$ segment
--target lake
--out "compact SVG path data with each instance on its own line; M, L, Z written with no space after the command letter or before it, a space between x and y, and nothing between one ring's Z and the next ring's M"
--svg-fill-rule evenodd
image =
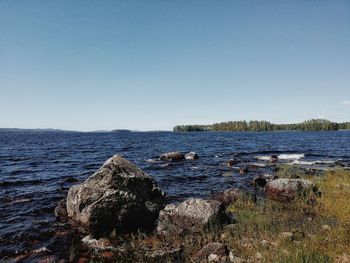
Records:
M153 177L166 194L169 202L175 202L191 196L204 197L214 192L233 187L254 191L251 182L254 177L261 174L274 172L268 160L271 155L278 155L279 163L296 164L312 168L329 169L338 164L346 167L350 167L350 131L333 131L329 132L202 132L186 133L160 132L103 132L97 133L69 132L0 132L0 258L12 256L44 247L53 254L65 257L69 248L69 241L60 235L66 226L55 220L54 209L58 202L66 196L70 186L83 181L101 166L105 160L116 154L120 155L133 162ZM172 163L157 160L159 155L168 151L195 152L199 155L199 159ZM225 164L231 158L241 161L237 164L230 167ZM237 172L241 166L249 166L248 172L242 175ZM32 258L27 261L37 261L41 254Z

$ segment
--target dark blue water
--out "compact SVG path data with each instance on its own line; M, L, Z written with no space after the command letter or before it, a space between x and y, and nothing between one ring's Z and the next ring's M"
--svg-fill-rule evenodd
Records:
M298 163L309 167L329 168L334 166L334 162L339 162L348 167L350 162L350 131L339 131L335 132L299 132L223 133L206 132L200 133L147 132L101 133L42 133L0 132L0 258L28 253L43 246L56 255L65 256L67 248L59 233L62 229L62 223L56 222L53 212L58 201L65 197L70 186L84 180L101 166L104 161L115 154L120 154L143 169L153 177L167 194L169 203L191 196L207 196L211 192L233 187L251 189L250 181L257 175L268 172L270 168L264 159L273 154L279 155L282 163ZM184 152L195 151L199 156L198 160L173 163L153 161L161 154L170 151L179 151ZM238 173L238 167L250 164L261 166L250 170L245 176ZM243 162L235 167L227 167L224 162L233 157Z

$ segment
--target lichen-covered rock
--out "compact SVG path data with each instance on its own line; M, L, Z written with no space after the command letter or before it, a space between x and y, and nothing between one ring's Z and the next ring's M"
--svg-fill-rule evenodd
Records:
M174 233L180 234L186 232L198 232L202 230L206 226L213 223L220 222L224 220L226 216L224 212L224 209L220 202L215 200L207 200L196 198L191 198L179 204L173 204L167 205L164 209L160 211L159 220L157 228L157 233L163 235Z
M265 191L268 198L280 201L290 201L297 197L297 196L304 195L308 193L318 193L316 185L310 181L302 179L288 179L284 178L282 179L277 179L270 182L265 186Z
M185 160L185 156L182 153L178 152L171 152L163 154L160 156L160 160L167 161L181 161Z
M109 234L114 230L118 232L132 232L139 229L144 230L151 230L154 226L165 197L163 193L150 176L146 174L140 169L130 162L124 159L120 155L115 155L104 163L100 169L81 184L72 186L68 192L66 205L68 217L81 224L89 228L93 235L98 237Z

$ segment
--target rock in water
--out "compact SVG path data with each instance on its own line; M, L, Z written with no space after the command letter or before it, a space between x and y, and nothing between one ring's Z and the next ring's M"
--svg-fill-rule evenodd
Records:
M269 157L269 162L274 163L278 162L278 156L276 155L271 155L270 159Z
M60 220L64 220L67 216L67 210L66 203L66 199L64 199L60 201L56 207L54 211L56 218Z
M94 236L99 237L111 233L114 229L118 232L126 233L140 230L150 230L154 227L155 221L158 217L159 211L162 207L165 198L164 194L156 184L152 178L130 162L124 159L120 155L115 155L104 163L100 169L81 184L70 187L67 197L67 211L68 217L81 224L88 227Z
M186 160L194 160L198 159L198 157L197 153L193 152L190 152L186 154L185 157Z
M166 206L160 213L159 218L159 222L157 228L157 233L165 235L175 233L191 232L195 232L200 231L207 225L211 223L223 221L225 216L223 207L219 201L213 200L207 200L196 198L191 198L179 204L171 204Z
M308 193L317 193L317 188L315 184L310 181L302 179L288 179L285 178L281 179L277 179L270 182L265 186L265 191L268 198L280 201L290 201L297 197L297 196L304 195Z
M178 152L171 152L163 154L160 156L160 160L167 161L182 161L186 158L185 157L182 153Z

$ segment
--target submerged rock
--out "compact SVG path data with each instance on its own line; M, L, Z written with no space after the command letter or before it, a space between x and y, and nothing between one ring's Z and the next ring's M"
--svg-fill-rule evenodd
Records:
M233 166L239 163L242 163L242 160L233 159L229 159L226 163L226 165L230 167L231 166Z
M185 157L186 160L194 160L198 159L198 157L197 153L193 152L190 152L186 154Z
M269 162L274 163L278 162L278 156L276 155L271 155L269 159Z
M223 207L219 201L213 200L207 200L196 198L191 198L179 204L171 204L166 206L164 210L160 211L159 220L157 228L157 233L163 235L175 233L192 232L198 232L202 230L207 225L215 222L219 222L223 221L225 216Z
M239 170L239 174L243 175L248 172L249 172L249 171L248 167L244 166L245 167L241 167Z
M120 155L115 155L104 163L100 169L81 184L70 187L67 197L67 209L68 217L81 224L89 228L93 235L98 237L109 234L114 230L118 232L133 232L139 229L144 230L151 230L154 226L156 220L165 198L164 194L156 184L152 178L130 162L124 159Z
M160 156L160 160L169 161L182 161L186 158L185 157L182 153L178 152L171 152L163 154Z
M268 198L280 201L290 201L297 197L297 196L304 195L308 193L317 193L317 188L315 184L310 181L302 179L288 179L285 178L281 179L277 179L270 182L265 186L265 191Z

